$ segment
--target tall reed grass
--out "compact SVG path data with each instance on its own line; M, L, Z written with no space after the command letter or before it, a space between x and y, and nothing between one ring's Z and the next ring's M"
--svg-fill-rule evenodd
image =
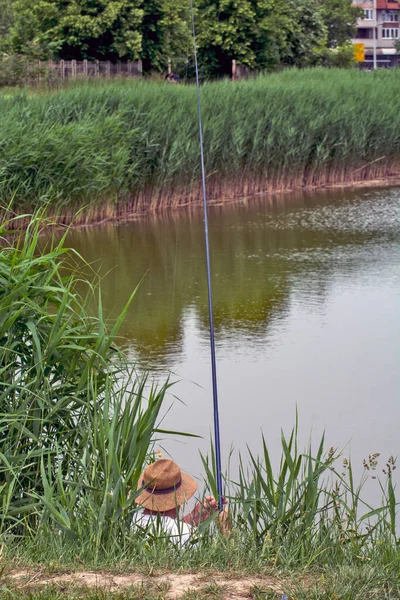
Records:
M200 178L198 132L195 90L193 86L174 86L148 81L118 81L76 85L58 92L13 92L0 94L0 198L4 201L14 198L19 209L50 203L55 214L72 215L78 206L91 205L80 215L80 220L119 215L131 211L156 210L161 207L195 202L200 199ZM397 71L370 73L351 71L315 69L301 71L291 70L233 84L228 80L202 86L202 94L206 160L210 198L229 198L271 190L357 181L399 175L400 102L397 92L400 75Z
M400 541L396 518L399 504L397 500L393 480L393 473L396 468L394 457L389 457L383 469L379 468L379 454L372 454L364 462L361 476L357 479L350 459L346 458L334 448L326 448L324 435L316 447L311 442L305 451L300 451L298 443L298 419L288 438L281 432L281 455L278 468L274 465L266 441L262 438L262 454L256 457L249 448L247 457L241 457L237 477L226 477L225 483L236 539L253 539L265 561L288 566L301 566L305 568L317 564L347 564L373 560L377 563L400 565ZM216 495L215 461L212 448L210 457L202 457L208 489ZM377 493L373 503L367 483L375 483Z
M168 384L158 387L147 385L146 376L139 377L115 345L115 340L125 314L134 296L134 290L119 318L109 328L103 317L100 291L88 284L88 295L86 299L77 293L78 273L73 255L65 247L65 236L56 242L49 241L46 248L38 250L39 233L49 224L38 217L33 217L26 231L10 235L10 227L16 227L18 220L4 221L0 224L0 350L0 540L7 540L35 536L46 527L70 537L80 536L84 522L92 524L90 542L95 552L107 536L116 540L131 516L140 473L149 457L158 415ZM98 314L90 316L85 304L93 294L98 294Z

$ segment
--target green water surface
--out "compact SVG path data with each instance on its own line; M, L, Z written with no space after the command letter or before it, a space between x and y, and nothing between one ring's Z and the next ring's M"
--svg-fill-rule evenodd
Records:
M393 188L345 192L284 195L210 208L210 233L222 438L224 462L231 446L244 451L247 443L257 451L262 428L273 451L278 451L281 426L287 432L293 424L297 405L305 444L311 429L316 438L326 429L327 445L344 446L358 464L371 452L382 452L382 459L399 451L400 395L400 190ZM185 405L172 397L164 425L204 436L203 442L166 442L164 446L187 470L199 471L198 448L206 450L212 422L212 406L203 221L201 210L194 209L78 230L70 234L69 241L103 276L104 304L110 314L118 314L135 286L144 277L121 334L131 357L161 380L173 371L178 382L172 391Z

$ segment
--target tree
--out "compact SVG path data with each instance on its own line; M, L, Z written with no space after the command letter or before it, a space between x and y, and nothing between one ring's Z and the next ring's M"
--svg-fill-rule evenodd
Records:
M175 63L180 59L186 60L191 41L189 5L187 0L146 0L143 4L143 19L141 29L143 41L141 55L144 71L154 70L165 71L168 67L169 61Z
M352 68L356 66L356 62L354 54L354 45L350 41L346 41L345 43L332 49L332 48L327 49L326 53L325 64L328 66L340 68Z
M323 18L328 31L328 40L327 44L329 48L333 48L341 46L350 40L354 36L357 19L363 16L364 12L361 8L352 5L352 0L318 0L321 6Z
M0 0L0 38L4 38L9 32L13 22L13 4L8 0Z
M296 66L301 68L316 65L320 63L325 53L327 40L327 30L319 4L316 0L295 0L292 4L291 10L294 16L293 23L288 33L288 50L281 57L282 63Z
M12 47L15 52L44 57L52 56L67 59L144 59L146 69L164 69L170 57L187 53L190 32L188 27L187 0L32 0L28 3L24 0L14 0L15 19L10 35Z
M198 43L201 62L211 74L225 74L230 73L232 59L237 59L240 64L248 66L252 68L256 66L256 54L252 46L254 42L254 25L256 14L251 0L197 0L196 5L196 24L198 35Z
M198 0L196 4L199 27L199 44L202 61L212 73L226 74L230 73L232 59L236 59L239 64L247 66L252 69L273 69L285 64L303 66L317 62L326 41L327 32L322 17L319 0Z
M51 0L33 0L27 4L24 0L14 0L14 18L12 26L9 33L9 44L10 48L14 53L32 55L41 58L48 54L50 50L47 46L45 35L47 32L52 31L57 24L58 20L58 7L56 2ZM54 41L51 46L57 45L57 41Z
M140 30L143 14L139 0L32 0L29 4L24 0L15 0L15 21L12 33L12 41L15 51L26 53L37 53L43 56L54 55L67 59L102 58L138 58L141 51L142 38Z
M140 29L143 16L143 9L139 0L71 0L67 3L60 1L68 5L56 29L56 33L61 40L60 55L64 58L86 58L109 59L124 58L137 59L140 55L142 44L142 37Z
M0 0L0 32L13 52L41 58L54 57L68 59L143 59L145 71L165 70L171 60L175 69L178 59L185 62L191 54L191 29L188 0L29 0ZM275 69L285 65L306 66L320 63L328 48L342 47L351 37L360 10L351 6L351 0L195 0L200 66L211 75L226 75L231 73L232 59L251 69Z

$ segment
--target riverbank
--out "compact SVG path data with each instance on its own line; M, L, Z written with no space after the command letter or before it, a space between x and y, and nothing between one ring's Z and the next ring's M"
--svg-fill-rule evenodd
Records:
M182 210L190 211L190 215L203 210L203 199L202 188L198 187L197 196L192 195L189 200L184 191L181 196L175 196L173 203L161 202L155 204L150 201L146 203L142 197L140 203L125 203L110 205L106 203L98 205L94 202L86 206L59 214L49 203L42 208L42 213L51 223L51 228L58 229L64 229L71 226L75 229L104 225L108 223L126 223L150 217L156 217L177 215ZM288 198L302 201L304 197L316 194L322 195L341 191L387 189L400 187L400 167L399 174L374 179L324 185L307 186L269 191L265 190L246 196L208 197L207 201L208 207L218 207L235 208L235 205L256 205L262 203L262 205L286 203ZM8 207L5 214L12 213L14 217L20 216L12 226L18 224L19 228L28 226L30 221L30 214L25 211L21 213L15 205L13 211Z
M0 195L3 205L13 201L14 210L19 213L45 206L63 222L85 223L155 212L168 208L197 205L202 200L195 88L191 86L170 86L149 81L127 82L81 83L58 92L19 91L0 94ZM224 202L278 192L348 185L394 182L400 180L400 101L396 92L400 76L397 71L370 73L350 71L315 69L300 71L293 70L233 84L228 81L205 84L202 89L205 152L210 202Z
M125 203L110 207L106 205L100 206L89 205L81 212L75 212L59 215L49 210L47 214L51 217L55 224L64 225L73 224L74 228L94 226L112 222L127 222L140 219L149 216L155 216L185 209L202 210L203 204L203 193L200 186L189 198L184 190L180 196L169 196L171 203L160 201L156 204L149 199L147 203L143 197L133 204ZM220 207L259 202L278 203L290 196L297 196L301 197L305 194L331 192L343 190L348 190L390 188L400 187L400 166L399 173L369 180L352 181L337 183L303 186L294 188L270 190L266 189L243 196L230 196L231 190L227 189L227 196L208 197L207 201L208 207ZM247 191L253 188L253 183L246 187ZM225 193L221 189L221 194Z
M200 572L154 571L148 569L147 573L121 570L91 571L52 570L47 572L44 568L17 569L5 571L0 579L0 600L11 600L11 598L29 598L29 600L105 600L225 600L281 600L284 596L289 600L383 600L395 600L400 598L400 577L394 573L383 572L372 566L361 566L354 568L328 569L318 572L305 570L279 574L272 567L263 573L248 574L227 570L220 572L210 569L204 569Z

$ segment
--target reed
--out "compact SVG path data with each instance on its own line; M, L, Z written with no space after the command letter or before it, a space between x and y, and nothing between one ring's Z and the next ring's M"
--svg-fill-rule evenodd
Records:
M364 463L361 474L357 481L351 461L333 448L326 448L323 435L316 447L311 442L304 452L300 451L298 441L298 419L288 438L281 434L281 456L278 468L274 466L266 441L262 438L263 453L256 457L249 448L247 457L241 457L237 476L225 478L226 494L229 499L235 540L251 539L255 541L260 555L266 563L292 568L306 568L324 565L347 565L371 561L375 564L398 565L400 558L398 532L396 520L399 503L396 497L392 474L396 468L394 457L389 457L383 469L379 468L379 454L372 454ZM209 458L203 458L207 489L216 494L215 464L213 448ZM379 492L380 501L372 505L365 488L372 480Z
M158 388L147 384L146 376L139 377L115 345L116 335L135 294L134 290L114 324L110 327L104 320L99 289L87 284L87 298L77 293L78 275L76 261L82 259L65 248L65 236L56 242L50 239L46 247L39 250L39 235L49 223L34 215L26 232L10 234L10 227L15 229L18 221L0 223L0 237L3 246L0 255L0 360L1 377L0 392L0 540L9 544L10 540L37 537L43 529L73 538L89 534L82 531L83 523L91 525L88 541L96 553L106 538L116 543L132 513L139 476L150 454L159 411L169 382ZM86 307L93 294L97 295L97 314L93 316Z
M7 203L13 197L18 211L49 203L53 215L62 215L66 222L83 206L79 219L89 221L196 203L201 199L197 116L194 86L172 86L151 81L117 81L78 84L56 92L3 92L0 96L0 199ZM300 71L292 70L234 84L224 81L205 84L202 89L206 160L210 200L234 198L272 191L394 177L399 175L400 101L396 92L400 75L397 71L369 73L354 71L316 69Z

